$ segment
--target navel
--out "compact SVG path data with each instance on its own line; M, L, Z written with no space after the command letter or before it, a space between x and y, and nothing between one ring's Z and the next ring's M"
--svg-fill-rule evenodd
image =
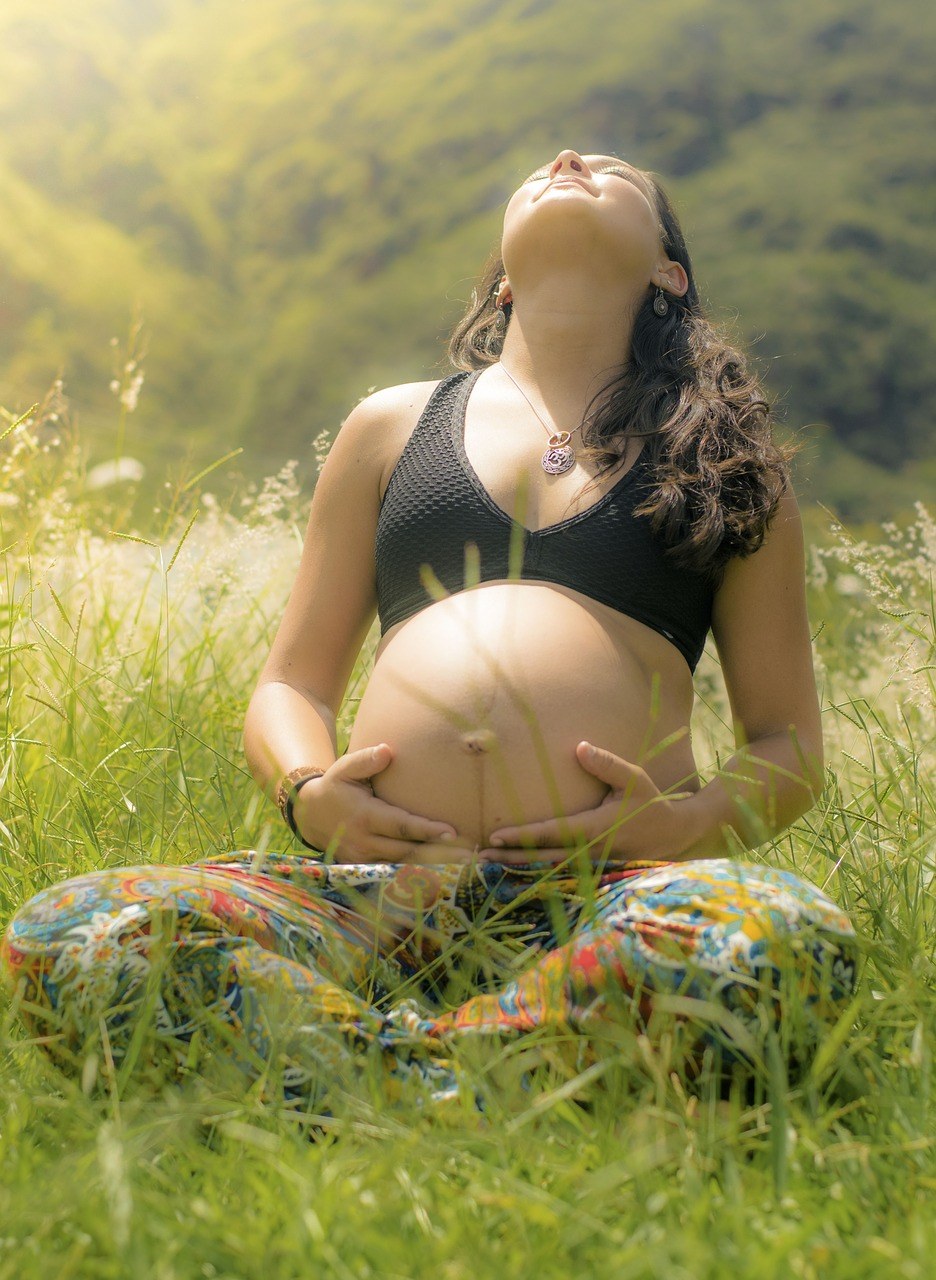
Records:
M460 735L460 742L463 749L467 754L477 757L487 754L493 750L497 744L496 735L489 729L475 729Z

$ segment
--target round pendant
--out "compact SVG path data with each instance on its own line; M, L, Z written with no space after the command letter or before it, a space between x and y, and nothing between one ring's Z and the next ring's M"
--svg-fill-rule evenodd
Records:
M542 467L547 474L560 475L571 469L575 464L575 455L573 450L570 446L571 432L559 432L550 437L549 446L542 456Z

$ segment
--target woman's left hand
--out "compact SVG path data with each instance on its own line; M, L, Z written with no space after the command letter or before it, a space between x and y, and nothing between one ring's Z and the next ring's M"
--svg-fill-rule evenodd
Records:
M662 793L643 768L583 741L576 748L577 761L588 772L611 788L608 794L598 807L565 817L499 829L491 833L491 846L479 851L481 860L511 864L530 862L533 851L536 861L557 862L566 860L575 847L588 846L593 860L670 860L678 857L694 840L684 805L694 792Z

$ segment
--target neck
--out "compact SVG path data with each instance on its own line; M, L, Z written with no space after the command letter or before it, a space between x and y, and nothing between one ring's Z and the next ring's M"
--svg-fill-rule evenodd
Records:
M534 401L538 399L558 426L578 425L590 401L628 359L636 300L631 294L610 295L606 284L593 290L583 290L580 280L554 287L542 284L526 289L514 303L500 361Z

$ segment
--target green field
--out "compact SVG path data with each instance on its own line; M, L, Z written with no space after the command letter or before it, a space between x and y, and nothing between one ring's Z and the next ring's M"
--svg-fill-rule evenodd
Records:
M919 504L913 521L846 532L818 508L807 508L809 594L827 745L827 790L814 809L756 857L806 874L852 913L865 957L860 993L803 1078L789 1082L778 1060L726 1100L671 1071L667 1045L632 1039L585 1074L573 1070L559 1041L539 1040L542 1065L527 1092L512 1084L509 1046L469 1065L494 1099L484 1120L467 1105L443 1116L411 1100L388 1107L362 1076L319 1125L264 1098L260 1084L246 1096L199 1084L152 1094L119 1084L105 1057L76 1082L56 1074L9 1011L0 1026L0 1278L376 1277L599 1276L688 1280L727 1275L768 1280L931 1276L936 1243L933 1074L934 962L933 834L936 799L933 570L936 536L933 514ZM0 690L0 911L4 920L31 893L71 873L139 862L182 862L238 847L284 847L284 830L255 791L239 750L242 717L298 560L308 495L286 470L225 510L210 494L210 477L166 489L156 535L135 536L114 489L91 489L62 407L9 433L0 446ZM695 744L704 777L733 749L717 659L708 652L699 668ZM342 723L346 731L367 665L357 670Z
M802 475L809 490L851 521L911 514L913 500L933 486L936 404L933 210L936 8L925 0L575 0L342 0L80 0L4 0L0 8L0 403L16 411L39 399L58 370L77 405L92 463L113 457L111 382L123 374L111 338L123 342L132 315L145 320L146 380L126 449L146 466L147 506L181 455L195 470L237 446L239 474L255 481L294 457L308 483L313 438L337 425L368 388L439 375L446 335L499 231L505 202L519 181L563 147L618 154L660 175L681 215L706 307L751 350L787 430L808 440ZM231 493L241 482L223 472L214 481Z

